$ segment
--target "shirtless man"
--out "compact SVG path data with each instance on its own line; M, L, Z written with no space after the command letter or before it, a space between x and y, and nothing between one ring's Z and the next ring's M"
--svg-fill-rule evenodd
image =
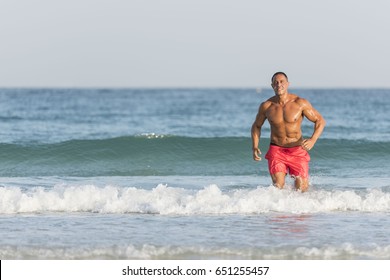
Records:
M275 95L261 104L257 115L251 130L253 150L253 159L257 161L261 161L260 154L259 143L261 132L261 128L267 118L269 122L271 130L270 141L270 147L265 157L268 161L269 170L274 186L279 188L283 188L285 183L285 177L288 172L295 180L295 188L303 192L308 190L309 184L308 175L310 157L307 151L311 150L325 127L325 121L319 112L314 109L310 103L306 100L288 92L289 81L286 74L282 72L276 72L272 78L272 88L274 89ZM311 137L307 139L303 139L301 127L304 116L314 124L314 131Z

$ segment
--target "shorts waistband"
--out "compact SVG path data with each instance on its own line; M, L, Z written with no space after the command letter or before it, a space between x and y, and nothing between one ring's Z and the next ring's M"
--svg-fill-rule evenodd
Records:
M270 146L274 146L286 149L295 148L300 147L300 145L295 146L291 147L286 147L278 145L272 142L271 141Z

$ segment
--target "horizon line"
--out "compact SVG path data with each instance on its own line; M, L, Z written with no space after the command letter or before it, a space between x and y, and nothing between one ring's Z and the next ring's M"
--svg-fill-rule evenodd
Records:
M9 89L94 89L98 90L113 89L121 90L130 89L139 90L137 89L159 90L163 89L164 90L175 89L179 90L194 89L211 89L209 90L218 89L252 89L258 91L269 90L273 89L269 86L0 86L0 90ZM305 90L334 90L338 89L359 90L390 90L390 86L386 87L382 87L374 86L376 87L360 86L290 86L290 89Z

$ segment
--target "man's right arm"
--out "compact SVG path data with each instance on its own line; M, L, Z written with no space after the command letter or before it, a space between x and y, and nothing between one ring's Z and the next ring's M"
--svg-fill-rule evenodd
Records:
M259 148L259 144L261 133L261 128L264 123L266 119L265 108L265 103L263 103L259 106L259 110L255 120L252 126L251 131L252 143L252 147L253 159L257 161L261 160L260 154L261 156L261 152Z

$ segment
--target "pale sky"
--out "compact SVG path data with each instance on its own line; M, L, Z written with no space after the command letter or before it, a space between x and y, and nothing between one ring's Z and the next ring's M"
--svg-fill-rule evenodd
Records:
M0 0L0 87L212 87L269 87L271 75L277 71L285 71L290 78L291 86L316 88L343 87L390 88L390 0L384 0L218 0Z

